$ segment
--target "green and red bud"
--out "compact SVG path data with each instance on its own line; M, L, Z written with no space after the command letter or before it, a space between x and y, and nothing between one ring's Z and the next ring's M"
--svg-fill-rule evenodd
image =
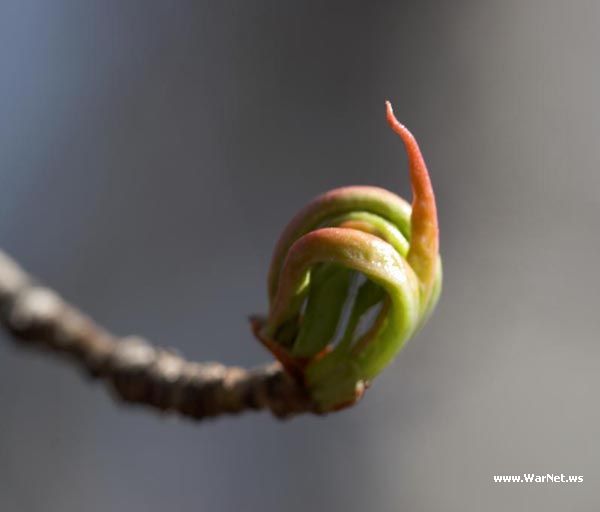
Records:
M395 119L391 106L387 101L387 119L393 130L401 137L407 151L413 196L412 207L397 195L380 188L360 186L339 188L319 196L299 212L285 229L275 248L268 279L270 310L266 321L253 320L254 333L291 374L303 383L318 409L324 412L350 405L360 397L372 379L390 363L405 343L423 323L437 302L441 287L441 263L439 255L438 226L435 199L426 166L416 141L410 132ZM371 325L363 326L364 319L371 320Z

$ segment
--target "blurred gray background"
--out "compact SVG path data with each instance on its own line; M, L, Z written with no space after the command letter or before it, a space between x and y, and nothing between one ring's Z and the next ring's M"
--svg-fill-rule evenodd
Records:
M195 359L254 366L270 358L249 333L246 315L266 310L266 273L274 242L287 220L314 195L344 184L375 184L410 196L403 147L384 122L384 99L392 99L398 116L416 134L429 166L439 202L446 287L436 315L354 409L322 418L306 416L281 423L262 413L198 424L114 403L102 387L89 382L64 362L14 347L0 332L0 511L69 511L260 510L416 511L599 510L599 389L600 121L600 4L594 1L424 2L190 2L1 1L0 5L0 245L36 275L118 334L138 333ZM580 485L493 485L492 475L527 472L585 475Z

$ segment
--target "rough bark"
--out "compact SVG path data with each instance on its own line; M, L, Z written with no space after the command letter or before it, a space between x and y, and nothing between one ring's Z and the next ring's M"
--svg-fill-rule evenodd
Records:
M124 402L140 404L198 419L213 417L224 414L235 414L248 410L269 410L276 416L282 418L305 412L312 412L313 408L302 387L276 363L250 370L211 362L200 363L188 361L171 351L155 347L140 337L119 338L106 331L51 290L38 284L9 257L0 250L0 322L12 335L17 344L43 349L50 353L63 354L93 378L104 381Z

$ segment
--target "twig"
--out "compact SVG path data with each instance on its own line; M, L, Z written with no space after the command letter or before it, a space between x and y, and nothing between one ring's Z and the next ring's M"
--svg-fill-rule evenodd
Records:
M276 363L250 370L238 367L230 367L217 363L202 363L190 362L167 350L155 347L140 337L117 338L103 329L48 288L38 285L10 258L0 250L0 322L13 336L17 343L45 349L49 352L66 355L93 378L101 379L116 391L117 396L129 403L145 404L164 411L170 411L198 419L227 414L236 414L246 410L268 409L276 416L281 418L304 412L313 412L313 408L302 387L295 381Z

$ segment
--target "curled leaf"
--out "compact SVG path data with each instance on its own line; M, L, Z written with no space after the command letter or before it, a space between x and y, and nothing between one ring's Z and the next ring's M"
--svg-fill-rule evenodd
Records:
M318 408L322 411L338 409L354 403L370 383L393 359L405 343L426 320L437 302L441 288L441 269L436 203L428 172L417 143L412 135L394 116L391 105L387 102L387 120L394 132L400 136L407 152L413 197L412 205L387 190L375 187L355 186L336 189L319 196L300 211L287 226L276 245L269 272L268 283L270 310L267 320L254 319L253 328L256 335L292 375L301 380Z

